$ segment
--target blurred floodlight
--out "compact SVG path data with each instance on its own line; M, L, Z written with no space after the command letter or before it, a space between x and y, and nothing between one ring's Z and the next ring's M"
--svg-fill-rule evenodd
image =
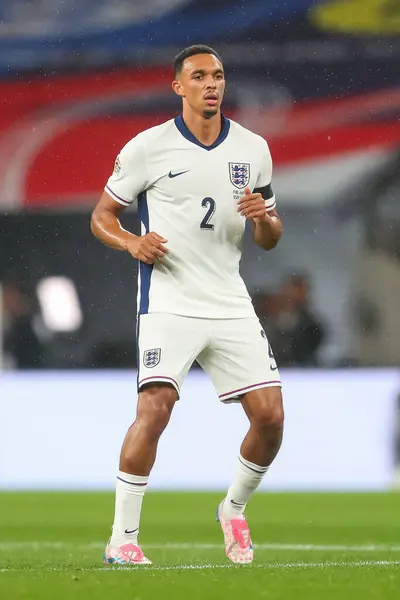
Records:
M77 292L74 284L72 280L64 276L52 276L42 279L37 286L37 293L44 323L48 329L58 332L64 332L73 331L79 328L83 322L83 317Z

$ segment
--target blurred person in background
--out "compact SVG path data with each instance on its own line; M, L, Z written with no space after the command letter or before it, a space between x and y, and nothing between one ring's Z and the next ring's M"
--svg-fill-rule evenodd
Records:
M6 363L10 363L11 368L22 369L36 369L43 367L43 348L38 335L35 330L34 321L36 314L34 307L34 300L24 285L15 280L6 281L2 286L3 336L3 344L6 357Z
M325 333L323 325L310 306L310 285L308 276L301 274L293 274L285 279L280 291L283 302L282 307L277 323L279 331L278 346L275 351L281 363L287 366L317 366L319 361L318 352L324 340Z
M272 346L278 362L283 366L316 366L320 363L318 353L325 338L325 329L321 321L314 312L310 304L310 289L309 278L302 274L294 274L287 277L280 288L276 293L268 293L259 295L255 302L256 312Z
M284 296L280 291L276 291L268 290L269 291L262 292L256 295L253 300L253 303L256 313L272 347L276 356L282 355L282 340L280 340L280 327L279 323L280 317L283 311L284 303Z

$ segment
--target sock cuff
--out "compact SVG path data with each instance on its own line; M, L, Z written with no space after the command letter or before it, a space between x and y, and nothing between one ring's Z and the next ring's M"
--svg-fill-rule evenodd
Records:
M239 455L238 460L241 465L255 473L261 475L265 474L268 470L270 466L263 466L257 465L247 460L240 454Z
M117 479L125 483L133 485L141 486L145 487L147 485L149 477L147 476L141 476L130 474L120 471L119 470L117 477Z

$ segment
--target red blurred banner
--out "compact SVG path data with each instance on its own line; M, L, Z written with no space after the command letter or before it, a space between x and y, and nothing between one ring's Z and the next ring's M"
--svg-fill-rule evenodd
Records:
M53 77L38 77L25 81L0 83L1 102L0 121L0 209L37 208L70 208L93 205L111 171L116 155L121 147L138 132L174 116L173 108L166 108L171 76L169 69L155 68L146 70L119 70L114 72ZM391 113L400 106L400 88L392 88L351 97L295 102L269 108L259 108L242 114L239 108L230 107L226 114L266 137L270 143L275 166L289 169L294 166L334 158L350 152L398 146L400 141L400 122Z

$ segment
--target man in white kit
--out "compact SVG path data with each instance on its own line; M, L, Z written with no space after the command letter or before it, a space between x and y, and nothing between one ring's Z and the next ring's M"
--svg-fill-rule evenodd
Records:
M218 518L224 537L226 556L235 563L249 563L254 559L250 533L244 514L247 502L260 483L280 448L283 428L283 409L280 378L271 348L256 316L246 287L238 272L246 219L252 223L254 243L266 250L274 248L281 237L282 229L271 186L272 162L268 146L264 139L223 116L220 109L225 89L223 65L218 53L205 45L188 47L175 57L173 91L182 98L183 110L180 116L142 132L128 142L120 152L102 197L93 212L91 226L93 234L107 246L128 252L139 261L138 317L137 321L138 353L138 400L136 420L130 428L123 443L117 480L114 524L104 557L105 562L113 564L151 564L138 544L139 521L143 497L155 459L158 441L169 420L183 381L195 359L210 377L222 402L240 402L249 420L249 430L241 446L235 478L218 508ZM118 215L137 200L142 230L137 237L121 227Z

